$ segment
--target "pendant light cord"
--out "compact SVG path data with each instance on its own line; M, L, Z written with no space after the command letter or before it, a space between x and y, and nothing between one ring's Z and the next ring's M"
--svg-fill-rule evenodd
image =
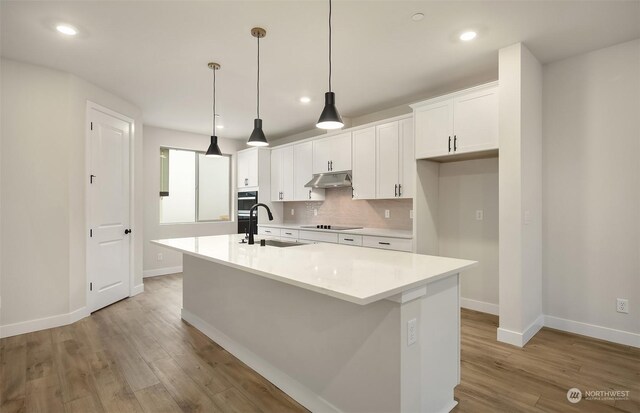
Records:
M257 117L259 120L260 116L259 114L260 102L260 41L260 35L258 35L257 38Z
M331 0L329 0L329 92L333 91L332 90L331 84L332 70L332 28L331 24L332 12L332 4Z
M214 66L213 71L213 135L216 136L216 70Z

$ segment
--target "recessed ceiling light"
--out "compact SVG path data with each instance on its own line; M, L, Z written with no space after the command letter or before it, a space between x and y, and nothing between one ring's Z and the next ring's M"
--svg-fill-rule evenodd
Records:
M415 13L414 15L413 13L412 20L415 21L419 21L423 19L424 18L424 14L422 13Z
M463 41L469 41L474 39L477 35L477 33L473 31L466 31L461 34L459 38Z
M311 99L309 97L303 96L304 97L300 97L299 101L302 103L310 103Z
M73 36L77 34L78 30L74 27L67 24L60 24L56 26L56 30L61 33L69 36Z

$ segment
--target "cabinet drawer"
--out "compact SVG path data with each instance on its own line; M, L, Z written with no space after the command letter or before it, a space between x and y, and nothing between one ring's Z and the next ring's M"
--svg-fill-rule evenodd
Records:
M401 251L412 252L412 239L391 238L385 237L363 236L362 243L363 246L368 247L384 249Z
M339 243L342 244L353 245L362 246L362 240L363 236L359 235L358 235L339 234Z
M319 232L313 231L309 231L299 230L299 238L305 240L324 242L333 243L338 243L338 234L336 233Z
M258 234L262 235L277 236L281 236L281 230L280 228L266 227L259 226L258 230Z
M282 228L281 231L280 235L285 238L292 238L297 239L299 236L299 230L287 229Z

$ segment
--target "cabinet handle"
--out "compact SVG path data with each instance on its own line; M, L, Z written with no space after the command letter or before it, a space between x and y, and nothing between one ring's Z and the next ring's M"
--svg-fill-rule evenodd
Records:
M286 235L292 235L292 233L290 232L285 232Z
M330 161L330 170L333 171L333 161Z
M246 178L244 179L245 183L245 186L248 186L248 178Z
M330 171L330 161L327 161L327 171Z
M355 239L348 238L344 238L345 241L349 241L353 242L354 240Z
M394 196L397 197L398 195L398 184L395 184Z
M451 150L451 136L449 136L448 139L448 151L450 154Z
M309 190L309 195L308 196L310 200L311 198L311 196L312 190Z
M378 242L378 244L383 245L390 245L390 243L388 242Z
M398 195L399 197L402 196L402 192L401 188L402 190L401 184L398 184Z
M264 230L265 233L271 233L271 231L269 230Z
M454 152L458 151L457 150L457 137L458 136L454 135Z

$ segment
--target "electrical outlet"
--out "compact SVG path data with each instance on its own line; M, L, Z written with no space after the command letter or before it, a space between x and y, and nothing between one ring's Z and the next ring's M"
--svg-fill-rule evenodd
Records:
M409 346L415 344L417 341L417 320L418 319L414 318L410 320L409 319L407 326L407 345Z
M529 210L525 210L524 213L523 222L524 220L524 225L528 225L530 224L532 220L531 216L531 212Z
M318 213L317 209L314 209L313 212L314 212L314 216L317 216L318 214Z
M478 221L482 221L484 216L483 211L484 210L476 210L476 220Z
M390 210L386 209L385 212L385 218L390 218Z
M163 255L162 253L158 253L157 255L157 259L158 261L162 261L163 259Z
M410 210L409 213L409 218L412 219L414 218L414 215L413 210Z
M620 313L623 313L628 314L629 310L629 306L628 299L617 298L617 304L616 311Z
M291 212L292 217L295 213L295 209L292 208L291 211Z

